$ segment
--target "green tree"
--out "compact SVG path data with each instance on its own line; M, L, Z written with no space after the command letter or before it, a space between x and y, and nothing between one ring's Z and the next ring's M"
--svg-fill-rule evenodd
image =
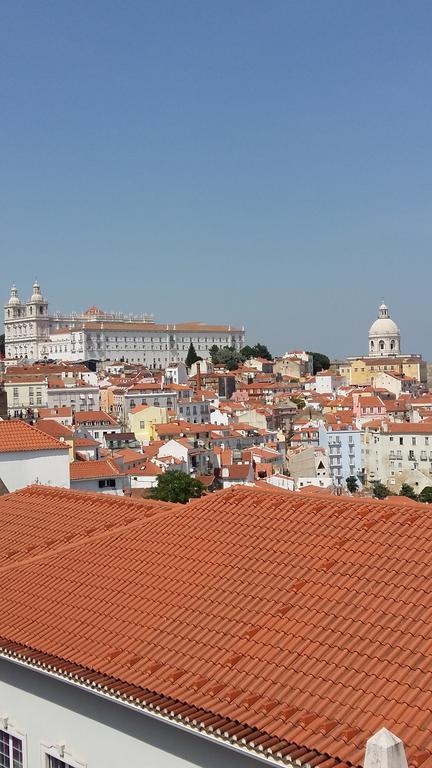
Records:
M399 495L402 496L415 500L417 500L417 495L414 490L414 488L410 485L406 483L403 483L400 490Z
M212 363L216 365L222 365L226 366L228 370L236 370L242 361L240 354L233 346L218 347L214 345L210 348L210 352Z
M266 359L270 361L274 359L273 358L267 346L258 342L258 343L255 344L254 348L256 357L260 357Z
M374 498L383 499L390 495L390 491L384 484L379 481L374 481L372 484Z
M0 357L4 357L5 353L5 334L1 334L0 337Z
M172 470L158 476L157 485L151 492L151 498L162 501L186 504L192 498L200 498L205 490L204 485L198 480L180 471Z
M270 361L274 359L273 358L267 346L258 342L253 346L247 345L240 350L240 356L243 361L253 358L259 357Z
M418 498L420 502L425 503L432 504L432 486L426 486L420 493Z
M324 370L328 370L330 366L330 360L327 355L317 352L313 352L309 351L308 354L311 354L313 358L313 373L314 375L320 371Z
M195 348L193 343L191 341L189 348L186 358L185 363L186 367L189 368L195 363L202 360L202 358L197 355Z
M242 348L241 347L240 353L242 360L245 361L255 357L255 348L248 345L247 345Z
M211 360L214 365L215 363L216 365L219 352L219 346L215 344L210 347L209 351Z
M352 476L347 477L346 480L346 484L347 488L350 493L355 493L358 489L358 482L356 477L351 475Z

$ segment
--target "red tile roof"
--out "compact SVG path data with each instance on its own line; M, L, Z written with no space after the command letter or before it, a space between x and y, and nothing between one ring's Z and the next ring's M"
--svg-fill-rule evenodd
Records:
M60 417L61 418L68 417L72 417L72 408L64 406L65 407L43 408L38 408L38 414L40 419Z
M101 459L99 460L75 461L70 464L70 477L71 481L77 481L91 479L115 477L124 475L114 460L108 459Z
M11 452L39 451L54 450L68 450L68 446L51 436L20 420L6 420L0 422L0 453Z
M0 507L1 521L1 531L0 536L2 555L1 566L6 568L11 564L42 554L46 554L59 548L81 542L96 534L121 529L125 526L155 514L173 508L171 504L157 501L133 502L122 497L42 486L31 486L2 498Z
M36 428L44 433L52 436L58 439L63 438L66 440L70 440L73 439L73 433L72 429L62 424L54 419L45 418L47 419L39 419L35 424Z
M82 411L74 413L74 418L75 424L92 423L99 424L97 423L102 423L106 424L110 426L119 426L117 422L108 414L103 411Z
M217 718L223 733L244 725L248 747L260 738L265 756L271 743L273 752L316 765L326 754L325 768L333 768L335 758L358 765L362 762L365 740L384 724L405 741L409 765L430 767L432 760L431 689L432 647L429 628L432 609L432 517L418 508L366 499L263 493L250 488L212 494L149 519L125 521L113 531L89 531L78 540L46 543L45 553L36 556L26 553L18 567L14 557L1 563L0 635L5 652L54 666L103 691L103 685L150 708L155 703L166 716L180 717L180 701L205 729ZM52 490L50 498L55 511L54 531L57 537L72 512L92 526L94 495L69 501L68 491ZM21 503L21 513L36 521L43 513L34 511L34 489L0 498L0 517L7 518L11 503ZM11 522L12 539L20 542ZM132 503L118 498L111 504Z

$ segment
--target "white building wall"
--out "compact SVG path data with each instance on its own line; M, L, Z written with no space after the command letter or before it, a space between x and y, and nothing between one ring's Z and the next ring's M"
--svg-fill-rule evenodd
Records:
M116 702L104 700L92 693L34 671L22 668L7 660L0 660L0 715L7 718L11 729L21 732L25 739L26 760L25 768L47 768L43 756L47 748L64 744L66 762L79 768L161 768L222 768L252 768L260 763L249 755L243 755L191 733L137 711L127 708Z
M129 480L122 477L114 477L116 485L115 487L99 487L99 480L103 480L104 478L91 479L91 478L83 480L70 480L70 487L75 490L114 495L123 495L123 490L125 487L129 487Z
M66 488L70 488L69 469L69 448L65 450L28 451L5 453L0 453L0 477L10 492L14 491L32 484L39 484Z

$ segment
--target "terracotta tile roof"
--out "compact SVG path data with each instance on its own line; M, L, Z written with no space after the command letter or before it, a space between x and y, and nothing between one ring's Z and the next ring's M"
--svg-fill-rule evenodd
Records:
M209 325L199 322L195 322L171 324L162 324L139 322L113 322L104 320L97 324L97 329L124 331L141 331L151 335L152 331L159 332L168 332L170 331L185 332L189 331L194 332L221 332L226 333L230 332L239 333L240 329L226 325ZM87 328L91 330L95 330L95 321L83 324L83 328Z
M207 730L217 721L229 739L230 729L244 727L245 742L252 750L259 738L266 757L271 742L274 755L333 768L335 758L360 765L366 739L384 724L405 741L409 766L430 766L432 758L432 727L430 718L432 651L429 622L432 614L432 518L419 508L364 499L240 490L216 493L148 519L126 521L114 531L90 532L79 541L68 542L63 533L60 545L46 545L45 554L26 555L20 564L1 560L0 634L5 652L54 666L95 686L105 686L150 708L154 703L165 716L179 717L180 703ZM81 514L88 525L93 523L94 495L78 503L68 500L68 491L53 490L51 498L55 513L54 531L57 536L71 514ZM4 518L11 500L22 499L21 512L36 521L44 516L33 509L32 490L0 499L0 516ZM13 542L20 541L12 521ZM116 498L112 505L132 502Z
M241 464L230 464L224 465L222 470L221 477L222 480L246 480L249 474L251 468L249 464Z
M81 461L75 461L70 464L70 477L71 481L77 481L91 479L115 477L124 475L114 460L108 458L108 459Z
M90 447L97 448L99 445L98 441L95 440L91 438L79 437L74 437L74 444L75 448L79 448Z
M163 471L161 467L152 462L148 462L139 467L133 467L126 470L126 474L129 476L139 476L148 477L157 476L163 474Z
M116 459L120 459L124 465L130 464L136 462L143 462L144 460L143 454L136 450L127 447L120 449L114 450L113 454Z
M103 411L83 411L74 413L74 418L75 424L92 423L105 423L110 426L119 426L119 424L108 414Z
M72 416L72 407L66 407L43 408L38 408L38 414L40 419L49 419L57 417L63 418Z
M35 427L39 430L46 434L58 439L62 438L66 440L71 440L73 437L73 430L65 426L59 422L53 419L45 418L47 419L40 419L35 423Z
M0 422L0 453L11 452L37 451L56 450L63 450L67 451L68 447L62 442L51 436L20 420L6 420Z
M402 434L406 433L411 434L432 434L432 424L427 422L410 423L404 422L395 422L393 423L389 423L387 427L387 431L391 433Z
M2 499L0 507L1 521L0 537L2 553L1 565L4 567L41 554L45 554L67 545L82 541L95 534L120 529L126 525L174 507L166 502L149 501L144 504L140 502L132 502L122 497L42 486L29 486Z

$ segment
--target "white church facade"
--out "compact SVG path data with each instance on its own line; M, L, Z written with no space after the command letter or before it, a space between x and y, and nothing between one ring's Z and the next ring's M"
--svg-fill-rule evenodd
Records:
M52 360L77 361L93 359L100 361L121 361L144 364L150 368L164 368L172 364L185 361L191 343L193 343L197 354L204 359L209 358L211 346L232 346L239 350L245 344L245 330L231 327L231 325L207 325L199 322L178 324L157 324L149 314L136 316L106 313L94 306L82 314L49 314L48 302L43 296L39 284L35 281L30 299L26 302L20 300L16 286L12 286L10 297L4 309L5 351L7 359Z

